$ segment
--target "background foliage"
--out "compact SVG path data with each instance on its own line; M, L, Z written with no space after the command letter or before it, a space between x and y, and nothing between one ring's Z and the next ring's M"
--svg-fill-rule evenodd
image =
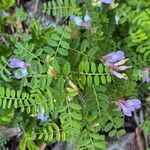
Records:
M43 26L40 17L31 17L21 8L14 7L11 15L9 9L16 2L12 1L8 1L0 2L0 27L1 35L5 40L1 40L0 47L0 112L1 116L0 120L0 124L22 128L23 137L20 143L20 149L39 149L39 145L43 142L50 144L60 141L71 141L76 149L106 149L105 135L110 136L121 135L125 133L124 126L124 117L118 108L115 103L119 99L138 97L143 100L148 94L150 88L148 84L143 84L141 80L140 70L149 65L150 51L150 8L150 0L127 0L129 1L116 0L114 5L106 5L104 4L100 7L92 5L93 1L89 1L61 0L57 1L53 0L43 4L42 12L44 16L53 15L53 20L47 27ZM134 67L127 71L128 81L118 79L111 75L108 68L106 68L101 60L103 56L111 52L122 48L129 59L128 63ZM9 67L9 59L15 57L28 62L31 64L28 70L28 75L20 80L15 79L13 74L14 70ZM86 11L88 11L92 20L90 29L77 26L70 21L70 15L75 14L83 17ZM45 122L41 122L37 119L37 115L41 110L44 106L45 114L49 119ZM150 133L150 123L147 113L147 120L141 125L147 133ZM65 19L61 25L57 22L57 18L65 17ZM21 26L24 22L27 26L28 34ZM6 26L10 24L13 33L9 33ZM120 18L118 26L115 22L116 14ZM150 102L148 97L147 103Z

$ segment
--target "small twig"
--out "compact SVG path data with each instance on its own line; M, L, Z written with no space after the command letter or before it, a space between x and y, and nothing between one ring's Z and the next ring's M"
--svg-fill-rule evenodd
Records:
M140 119L140 123L143 123L144 121L144 116L143 111L144 110L140 109L140 113L139 114L140 118L138 119ZM143 134L145 141L146 149L148 146L148 138L144 131L143 130Z
M16 0L16 3L19 7L20 1L20 0Z
M34 17L38 9L38 6L39 0L35 0L34 11L33 10L33 15Z
M137 112L134 112L134 119L137 125L137 127L140 123L140 119L138 115L137 116Z
M144 115L142 109L140 109L140 115L139 113L140 118L140 122L141 124L144 120Z
M135 137L136 143L138 147L139 150L145 150L144 141L144 139L142 137L142 132L140 128L138 126L135 130Z

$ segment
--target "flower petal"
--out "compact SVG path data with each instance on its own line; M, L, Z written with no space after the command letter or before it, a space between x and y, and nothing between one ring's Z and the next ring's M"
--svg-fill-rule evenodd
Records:
M124 74L119 73L115 71L111 70L111 73L117 77L118 78L127 80L127 76Z
M120 106L122 110L125 115L131 117L132 116L132 112L131 114L132 111L127 107L125 107L127 106L122 103L120 105Z
M12 58L11 60L10 58L10 67L13 68L23 68L24 66L24 62L16 58Z
M141 108L141 101L138 99L130 99L132 100L127 100L125 103L125 105L133 111L137 109Z
M84 21L87 22L91 22L91 18L88 13L87 11L86 14L84 17Z
M118 66L117 69L121 71L125 70L129 68L132 68L132 66Z
M37 116L37 120L38 119L44 122L47 121L47 117L46 116L45 117L43 113L39 113Z
M112 0L101 0L101 2L107 4L111 4L112 2Z
M118 52L113 52L109 54L107 54L107 55L103 57L106 62L110 63L114 63L118 61L123 60L125 58L124 53L123 51L116 51Z
M25 68L29 66L30 66L30 64L21 60L20 60L16 58L12 58L11 60L10 58L10 67L13 68Z
M130 60L128 58L126 59L124 59L114 64L114 66L118 66L123 65L126 61Z
M150 81L150 77L148 77L144 76L143 79L143 83L149 83Z
M71 20L75 22L76 25L80 26L84 26L84 22L80 17L73 15L71 16Z
M20 79L26 76L28 73L27 74L27 69L25 68L20 68L22 69L17 69L14 74L14 75L16 79Z

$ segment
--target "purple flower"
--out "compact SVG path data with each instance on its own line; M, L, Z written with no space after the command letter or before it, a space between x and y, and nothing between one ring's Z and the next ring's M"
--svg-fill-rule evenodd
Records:
M84 22L80 17L73 15L71 16L71 20L73 20L74 21L76 25L81 26L83 26Z
M91 18L86 10L86 13L84 17L84 22L89 23L91 22Z
M113 0L99 0L102 2L100 3L111 4Z
M12 58L11 60L10 58L10 64L9 64L11 68L17 68L19 69L15 70L14 75L16 79L20 79L24 77L28 74L27 71L27 67L31 66L30 65L29 63L23 61L16 58Z
M118 52L113 52L104 56L102 59L102 62L103 60L105 66L108 66L111 73L112 74L118 78L123 79L127 80L126 79L128 78L126 74L124 73L120 73L117 71L122 71L132 67L133 66L126 66L122 65L129 59L125 59L125 56L123 51L116 51Z
M141 108L141 101L138 99L132 99L130 100L126 100L128 101L123 100L119 100L118 103L117 103L120 108L120 110L121 108L124 114L125 115L131 117L132 116L132 112L136 110L137 109Z
M86 14L84 17L84 19L82 19L78 16L74 15L71 16L71 20L75 22L76 25L86 27L90 27L91 23L91 19L87 11Z
M14 75L16 79L20 79L24 77L28 74L27 71L27 69L25 68L20 68L22 69L17 69L14 73Z
M117 71L123 71L127 69L133 67L131 66L123 66L123 64L129 59L124 59L116 63L111 66L110 65L110 69L109 67L111 73L117 77L121 79L123 79L127 80L128 78L126 74L124 73L120 73Z
M13 68L26 68L30 66L30 64L21 60L20 60L16 58L12 58L11 60L10 58L10 67Z
M46 116L45 117L43 113L39 113L37 116L37 119L41 120L43 122L47 121L47 117Z
M42 121L43 122L47 121L47 116L44 115L44 108L42 104L40 111L40 113L38 113L37 118L38 119Z
M143 83L147 83L150 82L150 68L149 67L145 67L142 72Z
M126 74L124 73L118 73L117 71L113 71L112 69L111 74L112 74L118 78L120 79L124 79L127 80L128 78Z
M109 67L111 74L115 75L117 78L123 79L127 79L127 75L124 73L120 73L117 71L123 71L127 69L133 67L131 66L126 66L122 65L129 59L125 59L125 56L123 51L116 51L118 52L113 52L104 56L102 59L102 60L104 63L104 65Z
M113 52L104 56L103 59L106 65L108 66L112 65L112 64L117 62L118 61L125 59L124 52L119 50L120 51L114 52Z

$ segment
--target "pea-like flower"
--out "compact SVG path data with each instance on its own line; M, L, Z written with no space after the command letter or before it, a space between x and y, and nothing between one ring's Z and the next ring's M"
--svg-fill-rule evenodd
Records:
M10 67L13 68L26 68L30 66L30 64L21 60L20 60L16 58L12 58L11 60L10 58Z
M111 73L112 74L121 79L126 79L128 78L126 74L124 73L120 73L117 71L123 71L127 69L133 67L131 66L124 66L123 64L127 61L129 60L127 59L125 59L124 52L122 51L116 51L118 52L113 52L109 54L108 54L102 58L103 61L106 66L108 66Z
M12 58L11 60L10 58L10 63L9 64L11 68L17 68L19 69L15 70L14 75L16 79L20 79L24 77L28 74L27 69L28 66L29 68L30 64L21 60L16 58Z
M123 51L119 50L120 51L110 53L110 54L105 55L102 59L104 60L105 65L110 66L117 62L118 61L125 59L125 56Z
M87 11L84 17L84 19L82 19L78 16L74 15L71 16L71 20L75 22L76 25L89 28L91 25L91 18L88 13Z
M150 68L149 67L145 67L142 72L142 75L143 83L149 83L150 81Z
M140 108L141 108L141 101L138 99L133 99L129 100L126 101L124 100L119 100L117 103L120 109L122 109L122 110L124 114L125 115L131 117L132 116L132 112Z
M126 74L124 73L120 73L117 71L123 71L127 69L133 67L131 66L122 66L127 60L128 62L128 59L124 59L120 61L111 66L110 69L111 74L112 74L121 79L123 79L127 80L128 78Z
M47 117L42 113L38 113L37 118L38 119L43 122L47 121Z
M38 113L37 118L38 119L43 122L47 121L47 116L44 115L44 107L42 105L40 113Z

